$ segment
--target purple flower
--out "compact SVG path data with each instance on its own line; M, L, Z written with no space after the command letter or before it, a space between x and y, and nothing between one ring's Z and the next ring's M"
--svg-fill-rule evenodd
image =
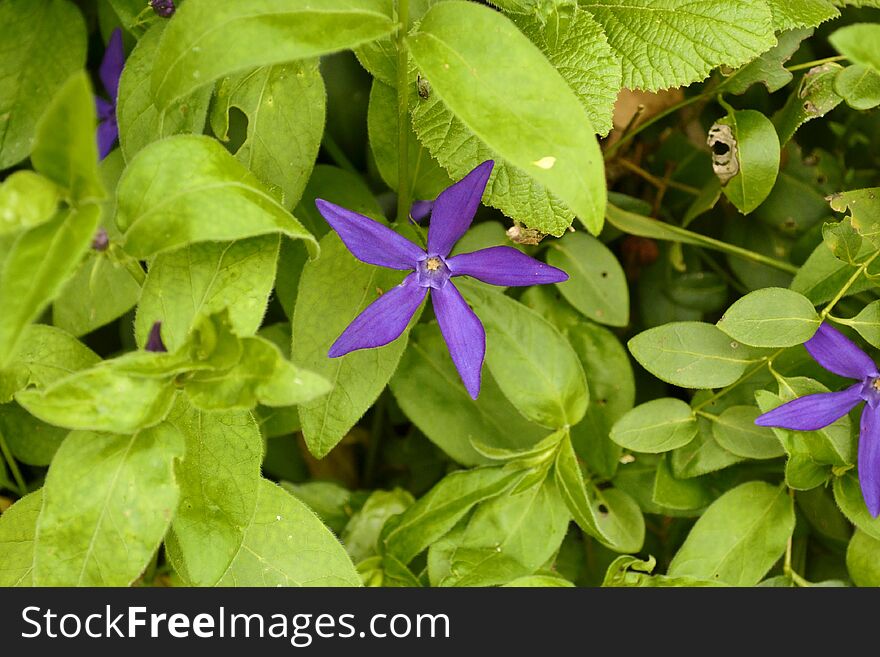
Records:
M840 332L828 325L822 324L816 334L804 345L812 357L826 370L841 376L859 381L843 391L808 395L782 405L760 416L755 421L756 425L806 431L816 430L827 426L846 414L862 401L867 402L861 414L858 456L858 473L863 496L868 509L873 517L880 515L880 373L871 358Z
M165 18L169 18L174 14L176 9L173 0L150 0L150 5L158 16Z
M145 347L145 351L156 352L167 352L167 349L161 337L161 321L155 321L151 327Z
M124 50L121 30L118 28L113 31L99 69L99 75L105 90L109 97L109 101L97 96L95 98L99 122L97 134L99 157L102 160L108 155L117 139L119 134L116 116L116 109L119 81L124 65Z
M355 350L384 346L400 336L430 290L435 314L453 361L470 396L476 400L480 390L481 370L485 354L485 332L481 323L449 278L466 275L494 285L517 286L560 282L568 279L567 273L532 258L511 247L497 246L469 253L448 257L454 245L468 229L479 205L494 164L488 160L478 166L460 181L443 191L435 201L429 227L426 251L382 224L321 199L315 200L318 209L355 257L366 263L401 270L413 270L400 285L386 292L354 319L330 348L328 355L336 358Z
M95 234L91 243L91 248L96 251L102 252L108 250L110 242L109 236L105 228L100 227Z

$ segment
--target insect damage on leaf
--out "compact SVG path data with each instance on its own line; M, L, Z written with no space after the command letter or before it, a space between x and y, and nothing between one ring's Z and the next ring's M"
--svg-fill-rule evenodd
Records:
M730 126L725 124L716 123L709 129L707 143L712 153L712 162L713 170L723 186L731 179L736 176L740 168L737 150L737 142Z

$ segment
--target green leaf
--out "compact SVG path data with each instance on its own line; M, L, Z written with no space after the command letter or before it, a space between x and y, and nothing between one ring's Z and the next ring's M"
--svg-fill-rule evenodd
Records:
M256 505L245 529L242 543L219 582L220 586L361 586L360 579L343 547L311 510L274 483L264 479L258 483Z
M0 367L8 365L13 358L21 336L28 324L36 319L45 308L60 292L65 281L78 265L83 254L88 248L100 219L100 207L88 203L80 209L63 210L48 222L35 227L20 235L6 256L0 276L0 307L4 308L0 320Z
M35 324L25 328L21 342L14 358L5 372L6 376L0 373L0 381L4 384L0 389L0 402L4 403L10 401L14 393L31 384L40 387L44 387L76 371L96 365L101 360L95 353L64 331L50 326Z
M173 462L183 456L183 437L172 425L163 424L130 436L73 432L64 442L55 457L46 480L43 507L38 521L34 552L34 584L40 586L128 586L144 571L162 541L177 506L179 493L174 475Z
M668 574L722 582L737 586L753 586L761 580L783 553L794 528L795 519L792 500L783 487L777 487L761 482L749 482L730 490L715 501L698 520L670 564Z
M752 213L767 197L773 188L779 170L780 154L779 138L773 125L762 113L754 110L738 110L716 122L709 131L709 144L713 151L713 167L723 185L722 192L744 214Z
M135 306L141 294L141 284L133 275L128 266L108 250L102 252L91 250L52 304L52 320L55 325L77 336L84 335L119 318Z
M815 304L819 304L831 300L853 275L858 267L839 261L825 244L818 245L798 271L791 284L791 289L802 294ZM847 294L856 294L871 288L874 284L862 277L851 286ZM858 259L869 256L875 251L875 247L869 242L864 242L858 253ZM869 268L868 273L875 273L880 266L879 262L877 267Z
M292 238L306 240L308 247L317 246L314 237L270 195L249 171L215 141L206 137L179 135L154 143L143 149L131 162L123 174L117 190L118 205L116 223L125 233L124 249L136 258L145 258L193 243L211 241L228 241L272 233L280 233ZM187 176L178 175L181 170L187 170Z
M33 587L34 540L37 522L43 502L43 491L40 489L20 499L0 515L0 587Z
M547 258L549 264L559 268L569 274L569 280L556 284L566 299L586 317L601 324L613 326L627 326L629 319L629 297L627 281L620 263L611 251L597 239L585 233L571 233L552 243Z
M635 359L646 369L660 379L681 387L692 388L719 388L735 382L745 371L750 364L760 359L760 352L732 340L714 325L698 322L673 322L640 333L629 341L628 346Z
M281 487L289 492L315 512L321 520L325 524L336 534L341 534L354 512L356 505L356 495L342 486L334 482L313 480L300 484L292 484L288 482L282 482Z
M66 191L74 203L86 203L101 200L105 194L98 167L98 156L94 128L97 119L94 99L88 77L83 71L70 77L52 99L37 124L31 159L34 169Z
M397 92L393 87L375 79L371 89L368 114L369 143L380 174L387 185L392 189L398 189L398 160L399 154ZM408 123L405 127L407 131L408 157L408 180L411 199L435 199L451 182L449 176L416 137L412 125Z
M390 491L378 490L373 491L358 512L353 515L341 537L342 542L349 555L355 563L359 563L370 557L381 554L380 541L380 533L386 521L392 516L402 513L416 501L409 492L399 488Z
M706 587L725 586L721 582L711 581L689 577L673 577L661 575L650 575L656 564L656 560L652 555L647 562L634 557L625 555L617 558L608 566L602 586L607 587Z
M483 323L487 334L486 364L503 392L521 414L535 423L554 429L578 423L584 416L589 398L585 376L576 353L559 332L538 314L508 296L473 285L461 284L461 288Z
M138 307L135 323L135 336L139 345L145 344L150 328L155 321L162 321L162 337L167 348L172 351L182 346L199 318L227 309L232 329L239 336L253 335L262 323L275 277L275 266L279 249L279 236L267 235L229 242L203 242L158 255L151 263Z
M834 89L837 94L841 96L848 105L854 109L864 111L880 105L880 73L877 69L855 64L847 67L839 73L835 80Z
M513 18L517 25L541 50L582 102L592 125L600 135L607 135L612 128L612 112L621 84L621 65L608 43L602 28L588 13L576 5L554 2L548 13Z
M46 178L34 172L26 170L12 172L0 185L0 235L10 234L42 224L49 220L55 215L61 196L58 186Z
M652 501L664 508L682 511L689 511L700 510L708 505L712 500L712 496L705 481L700 478L677 478L673 473L670 462L670 457L664 455L658 463L652 493Z
M250 414L246 412L205 413L180 404L168 419L179 430L185 439L185 456L175 469L180 488L180 502L165 546L175 569L189 585L210 586L216 584L226 571L241 546L245 531L251 520L257 502L263 446L259 430Z
M686 445L675 450L671 454L670 464L675 477L681 479L688 479L724 469L743 460L742 458L726 450L715 440L711 421L705 417L699 416L697 420L698 430L696 437ZM694 398L693 403L699 404L701 400L707 398L711 393L699 393Z
M385 524L381 539L386 553L393 556L407 565L412 559L449 532L464 515L478 503L497 496L512 487L522 475L521 471L510 471L501 467L481 467L454 472L446 476L426 494L399 516Z
M616 552L638 552L642 549L645 537L645 521L638 503L623 490L615 488L597 489L595 493L595 503L596 519L605 539L601 541L607 547Z
M213 89L209 87L196 90L191 94L177 100L164 109L157 108L149 86L156 59L160 51L160 42L167 23L163 20L156 23L140 38L125 63L120 80L116 114L118 123L120 147L126 161L130 161L142 148L162 138L178 134L199 134L203 130Z
M287 407L309 402L327 393L330 389L329 383L319 375L297 367L285 359L277 346L271 342L259 337L241 338L241 353L239 361L229 368L193 373L184 386L187 395L194 406L203 410L250 410L259 404L272 407Z
M768 459L783 456L785 452L782 445L770 429L755 425L755 421L761 412L754 406L731 406L724 410L713 422L713 436L720 446L738 456L753 459Z
M391 389L402 410L427 437L458 462L467 465L475 465L487 462L485 457L476 451L472 445L475 440L490 447L511 449L526 448L537 443L545 432L540 427L525 420L507 400L489 373L484 373L479 398L473 401L465 389L451 359L436 322L414 326L408 346L390 383Z
M15 458L25 464L41 467L48 466L61 444L68 434L67 430L51 426L33 417L16 403L0 405L0 435L4 439Z
M396 25L389 13L390 5L382 0L323 0L318 6L308 0L254 0L246 4L230 3L219 6L211 0L188 1L177 12L165 31L154 63L151 90L159 108L166 108L176 99L190 94L197 89L227 75L251 68L315 57L377 39L393 31Z
M292 324L293 332L292 360L297 364L326 378L333 387L328 394L301 406L299 410L303 434L310 451L318 458L325 456L354 425L375 401L393 374L406 346L408 332L390 344L377 349L361 350L333 360L327 356L329 348L352 320L382 292L401 282L401 273L361 263L352 257L335 233L330 233L321 240L322 256L307 264L303 272Z
M502 585L503 587L536 588L553 588L557 587L566 588L574 587L574 584L560 576L536 574L523 577L517 578Z
M789 30L795 28L814 27L828 20L838 17L840 13L829 0L768 0L773 16L773 27L775 31Z
M825 243L837 259L852 265L859 265L863 259L859 254L862 250L863 240L861 236L852 225L850 217L846 217L839 222L833 222L822 224L822 236Z
M880 246L880 188L868 188L840 193L830 197L830 203L833 210L840 212L850 211L850 221L853 228L863 237L871 242L874 247Z
M26 158L33 146L36 124L47 105L69 76L84 66L86 57L86 29L81 13L75 5L65 0L10 0L0 4L0 171Z
M599 503L588 494L582 471L569 438L564 438L560 444L554 466L554 475L556 483L576 524L586 533L604 543L609 539L599 522L598 513Z
M840 53L853 63L871 67L876 71L880 71L880 34L880 25L869 23L857 23L840 28L831 34L828 39L832 46Z
M787 70L784 65L798 49L803 41L814 33L812 29L795 29L783 32L777 35L777 45L762 54L744 66L740 68L723 81L720 87L723 91L734 94L743 94L753 83L762 82L770 93L777 91L789 83L793 78L792 73Z
M559 548L566 533L570 519L569 513L553 479L547 479L543 484L515 494L498 496L479 505L468 521L450 556L450 574L439 582L439 586L490 586L505 583L515 578L532 574L552 558Z
M504 16L485 7L463 2L445 2L433 6L424 17L418 30L408 38L409 51L434 91L462 122L488 146L512 164L546 187L574 211L591 232L598 233L603 223L605 200L604 167L593 129L580 102L559 74L532 43ZM554 113L546 113L545 98L554 98ZM558 236L565 229L565 225L544 227Z
M688 444L697 434L697 420L689 405L679 399L664 398L650 401L633 408L615 423L610 435L611 439L619 445L637 452L658 453L669 451Z
M856 585L862 587L880 587L880 540L865 533L857 530L853 535L848 545L846 556L846 566L851 578Z
M843 68L835 63L827 63L811 69L804 75L798 87L790 96L785 106L774 115L773 122L779 137L780 144L784 146L793 136L799 127L811 120L826 115L843 100L834 90L836 77Z
M725 313L717 324L720 329L733 338L747 345L758 347L789 347L804 343L813 336L821 322L811 301L799 293L781 288L766 288L749 293L737 300Z
M876 347L880 347L880 301L873 301L867 305L854 317L845 321L846 325L851 327L857 331L867 342Z
M271 190L280 190L281 204L290 209L299 201L311 173L318 151L324 126L326 95L317 60L306 60L282 65L262 67L224 79L219 85L212 111L211 121L214 133L223 141L229 141L229 111L234 107L244 113L248 120L246 137L234 156L262 181Z
M854 524L857 529L876 540L880 540L880 518L874 518L867 509L856 474L850 472L834 478L833 485L834 498L838 506L848 520Z
M735 68L749 61L775 44L771 12L765 3L748 0L703 0L696 4L688 0L581 0L580 4L591 12L604 29L611 46L623 64L623 87L653 91L665 88L683 86L706 78L714 68L723 65Z

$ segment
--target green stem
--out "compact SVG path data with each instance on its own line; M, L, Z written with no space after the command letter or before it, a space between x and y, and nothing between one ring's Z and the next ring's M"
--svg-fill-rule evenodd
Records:
M829 315L831 311L836 305L846 294L855 283L861 275L865 273L869 265L880 255L879 250L859 266L850 278L838 292L836 296L827 304L820 314L820 319L823 320Z
M23 496L27 493L27 487L21 472L13 455L6 442L2 432L0 432L0 450L9 467L16 484L19 489L19 494Z
M325 130L322 140L322 146L336 165L345 170L352 173L359 174L356 168L352 163L330 134Z
M408 68L408 60L405 39L409 22L409 0L397 0L398 18L399 22L396 41L397 49L397 84L398 118L398 191L397 218L398 222L406 222L409 216L411 203L409 184L409 147L407 126L409 119L408 103L409 99Z
M843 55L838 55L808 62L791 66L786 68L789 72L793 72L808 69L828 63L840 61L847 59L847 57Z

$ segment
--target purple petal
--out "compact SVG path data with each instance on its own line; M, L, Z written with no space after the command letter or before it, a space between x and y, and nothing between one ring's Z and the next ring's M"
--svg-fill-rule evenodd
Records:
M425 258L425 252L413 243L389 228L369 218L321 199L316 199L315 203L320 213L337 233L354 256L365 263L401 270L415 269L417 262Z
M510 246L496 246L469 253L462 254L449 258L446 262L453 276L467 275L493 285L506 286L525 286L539 284L558 283L568 279L568 275L562 270L539 261Z
M862 379L878 376L878 370L872 359L850 340L836 329L827 324L823 323L813 337L804 344L805 348L818 363L827 370L838 375L855 379Z
M468 229L479 206L494 165L493 161L489 160L479 165L461 180L442 191L434 203L428 237L428 250L431 255L439 255L444 257L448 255L454 245Z
M118 137L118 126L115 116L102 121L98 126L97 131L97 138L99 155L99 159L103 160L111 151Z
M880 513L880 408L866 405L861 415L858 457L858 476L864 500L871 515L876 518Z
M417 200L412 204L410 212L410 219L416 223L419 223L431 213L434 205L434 201L422 200Z
M167 349L161 337L161 322L156 320L151 327L145 347L145 350L152 352L167 352Z
M862 400L860 393L862 385L857 384L842 391L836 392L811 394L786 403L758 417L755 421L755 425L806 431L817 430L826 427L847 413Z
M416 281L416 273L407 276L401 284L384 293L356 317L333 344L328 353L328 357L335 358L356 350L383 346L397 339L403 332L427 293L427 288L419 286Z
M99 68L99 74L104 87L107 92L115 103L117 98L119 81L124 65L125 56L121 29L117 28L112 33Z
M115 116L115 107L114 103L108 101L98 96L95 96L95 100L98 120L102 121Z
M432 291L432 301L436 317L453 361L468 392L474 400L478 397L481 384L481 371L486 349L485 331L481 322L453 284L449 282L443 287Z

